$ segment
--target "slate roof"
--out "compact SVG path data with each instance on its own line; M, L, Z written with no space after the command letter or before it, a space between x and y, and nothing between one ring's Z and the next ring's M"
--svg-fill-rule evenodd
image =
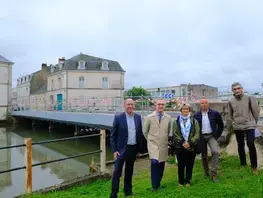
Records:
M106 71L114 71L125 72L121 66L117 61L110 60L96 57L80 53L80 54L75 56L71 58L66 60L63 66L63 69L68 70L77 70L79 61L85 61L85 70L92 71L102 71L101 66L102 68L102 63L103 61L107 61L108 63L109 70ZM58 64L55 64L56 68L54 71L54 72L59 70Z
M38 89L34 92L31 93L31 95L35 95L45 93L47 92L47 85L45 84L43 85L42 85L38 88L40 89Z
M0 55L0 62L9 63L13 64L14 63L10 61L4 57Z

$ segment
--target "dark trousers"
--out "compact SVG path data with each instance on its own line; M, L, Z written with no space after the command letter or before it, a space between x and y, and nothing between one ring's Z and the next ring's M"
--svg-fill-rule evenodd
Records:
M163 177L164 170L165 164L165 162L157 162L159 161L155 159L151 159L151 176L152 188L154 189L158 189L160 186L161 181Z
M122 174L122 171L124 163L125 161L125 167L124 186L124 193L127 194L131 193L132 191L132 178L134 167L134 163L136 159L137 152L138 150L136 145L132 146L128 145L124 153L118 157L119 158L115 161L113 174L112 179L112 191L110 197L111 198L117 198L117 195L119 191L119 188L120 178Z
M256 148L254 143L255 139L255 130L253 129L251 130L243 130L245 131L239 130L235 130L236 138L238 146L238 151L241 165L243 166L247 165L246 159L245 148L245 142L244 139L246 134L246 140L249 151L250 159L252 168L257 168L257 157Z
M192 172L194 165L195 158L197 153L189 151L183 148L177 153L178 169L178 178L179 184L183 185L186 184L190 184L192 177ZM185 173L186 171L186 175Z

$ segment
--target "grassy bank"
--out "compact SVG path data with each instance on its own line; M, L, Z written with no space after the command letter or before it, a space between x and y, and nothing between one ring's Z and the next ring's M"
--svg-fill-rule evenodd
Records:
M133 183L133 190L136 195L135 197L142 198L150 197L152 198L163 197L192 198L196 197L201 198L223 198L221 197L234 198L263 198L263 172L258 175L253 175L249 167L244 168L240 168L238 158L233 157L220 158L219 183L212 183L209 177L204 177L200 161L196 161L193 175L192 186L188 188L186 187L178 187L177 174L177 166L172 164L167 166L165 172L162 184L165 186L165 189L156 193L152 193L150 189L150 175L149 171L140 173L142 174L134 176ZM32 195L33 198L45 197L46 198L73 198L77 197L84 198L100 198L109 197L111 184L111 181L96 181L95 183L85 186L76 187L64 192L54 192L44 195ZM121 180L121 184L119 197L124 197L122 190L123 188L123 180Z

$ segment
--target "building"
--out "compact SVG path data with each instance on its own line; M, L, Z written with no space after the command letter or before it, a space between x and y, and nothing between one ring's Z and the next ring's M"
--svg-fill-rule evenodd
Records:
M12 88L12 94L11 98L12 102L11 101L12 107L18 106L17 105L17 87L13 87L15 88Z
M171 94L175 97L191 96L195 96L197 98L203 97L204 96L209 98L210 97L214 97L218 96L218 88L203 84L183 84L176 86L164 87L154 88L150 88L146 89L151 95L153 97L164 97L164 94Z
M14 63L8 60L2 56L0 54L0 95L1 93L0 102L0 120L6 120L8 113L11 109L10 110L11 106L12 88L12 67Z
M67 60L63 57L59 59L57 64L50 66L50 73L48 74L48 78L46 100L46 104L48 108L54 108L55 103L57 110L77 105L76 102L79 103L79 101L86 101L92 98L101 98L122 97L124 90L124 76L125 72L117 61L109 60L91 56L81 53Z
M40 70L29 75L22 76L17 79L17 86L13 89L13 93L16 92L16 99L18 108L24 109L28 109L36 106L35 99L35 97L31 97L31 95L36 95L43 86L46 86L47 82L47 76L50 70L50 67L43 63ZM42 97L41 99L45 100L45 96L44 99ZM37 97L36 100L38 99Z
M80 53L80 54L69 59L59 58L57 63L49 66L43 63L40 70L32 74L21 77L17 79L17 85L15 89L13 89L13 95L17 97L13 101L17 100L18 108L25 109L52 110L61 110L67 108L72 108L80 105L81 103L88 107L90 102L94 108L99 108L101 102L97 100L106 100L107 98L118 97L122 97L124 90L124 76L125 72L117 61L109 60L91 56ZM114 103L122 103L116 100ZM92 98L92 102L88 101Z

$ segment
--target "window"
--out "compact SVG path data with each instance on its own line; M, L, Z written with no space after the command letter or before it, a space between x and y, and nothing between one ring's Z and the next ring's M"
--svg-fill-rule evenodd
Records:
M108 70L109 69L108 66L108 62L107 61L103 61L102 64L102 70Z
M85 69L85 62L83 61L79 61L78 69Z
M108 77L102 77L102 88L104 89L108 88Z
M54 80L52 78L51 85L51 90L53 90L54 84Z
M84 88L84 80L85 80L83 76L82 76L80 77L79 78L79 88Z
M206 90L203 90L203 96L206 96Z
M58 79L58 87L59 89L62 88L62 81L60 76Z
M182 90L182 95L185 96L186 95L186 91L184 87Z

